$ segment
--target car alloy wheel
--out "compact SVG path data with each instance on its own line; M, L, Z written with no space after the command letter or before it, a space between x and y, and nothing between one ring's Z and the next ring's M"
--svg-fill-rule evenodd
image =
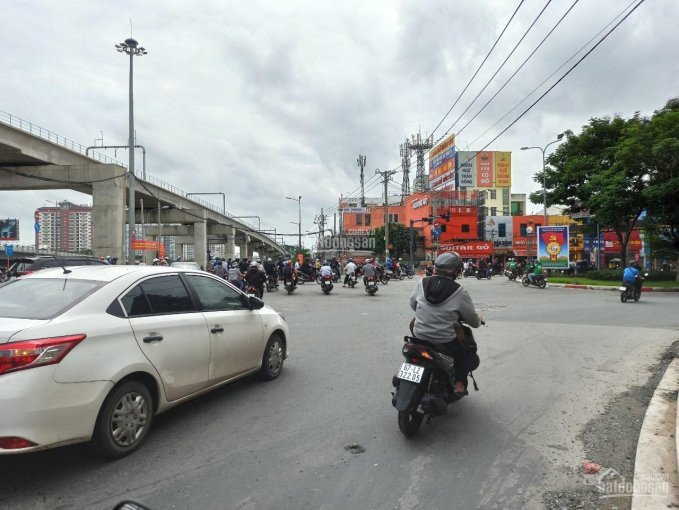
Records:
M140 381L132 380L124 383L113 389L102 406L95 429L94 440L97 447L104 455L114 458L119 458L129 454L138 448L150 428L153 416L153 406L151 394L146 386Z
M285 350L283 342L279 335L275 334L269 339L263 355L261 372L260 373L263 379L270 380L277 378L280 374L282 370L285 356Z

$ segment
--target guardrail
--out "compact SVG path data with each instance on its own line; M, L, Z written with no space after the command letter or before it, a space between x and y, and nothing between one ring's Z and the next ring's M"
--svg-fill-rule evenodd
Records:
M0 122L16 128L63 147L105 164L114 164L127 168L127 165L98 152L91 151L87 151L87 147L4 111L0 110ZM146 179L142 179L142 175L135 169L134 171L135 177L178 195L213 211L233 219L233 215L213 204L204 200L197 198L188 198L185 191L150 175L146 173ZM254 225L241 220L237 220L239 223L244 225L253 231L258 232ZM271 239L268 234L260 233L262 235Z

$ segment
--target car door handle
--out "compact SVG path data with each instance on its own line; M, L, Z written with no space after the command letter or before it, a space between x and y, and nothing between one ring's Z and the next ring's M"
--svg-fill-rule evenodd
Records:
M216 326L218 327L215 327L210 330L212 334L224 332L224 328L220 326Z
M161 341L163 340L163 336L161 335L151 335L153 336L148 336L143 338L143 342L148 343L156 341Z

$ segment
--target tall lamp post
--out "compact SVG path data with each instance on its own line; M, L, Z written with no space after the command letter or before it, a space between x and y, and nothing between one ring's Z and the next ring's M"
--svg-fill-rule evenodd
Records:
M295 198L286 196L285 198L291 200L298 201L298 240L299 248L301 251L302 247L302 240L301 229L302 231L301 222L301 200L302 196L298 196L298 198Z
M561 141L565 133L560 133L557 135L557 139L549 143L543 147L534 146L526 147L521 147L521 150L537 149L542 151L542 155L543 183L543 205L544 225L547 226L546 197L546 183L545 160L545 153L547 148L551 145L557 143Z
M138 47L138 42L132 38L128 38L123 42L115 45L118 52L129 54L130 59L129 84L129 127L128 150L129 155L128 174L128 264L134 265L135 261L135 257L133 247L133 232L135 225L135 186L134 163L134 148L135 144L134 137L133 82L133 57L148 54L144 47Z

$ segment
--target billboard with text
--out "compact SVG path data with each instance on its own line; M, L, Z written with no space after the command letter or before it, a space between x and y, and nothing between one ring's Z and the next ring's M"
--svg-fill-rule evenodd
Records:
M460 188L475 187L476 165L476 153L473 151L460 151L457 158L458 164L459 186Z
M0 221L0 241L19 241L19 219L5 219Z
M429 182L431 187L436 187L454 180L455 178L456 163L455 136L453 133L440 143L430 150L429 155Z
M477 153L476 160L477 179L476 184L477 187L494 187L494 153L490 151L482 151Z
M495 186L500 187L511 187L511 152L494 152L495 168Z

